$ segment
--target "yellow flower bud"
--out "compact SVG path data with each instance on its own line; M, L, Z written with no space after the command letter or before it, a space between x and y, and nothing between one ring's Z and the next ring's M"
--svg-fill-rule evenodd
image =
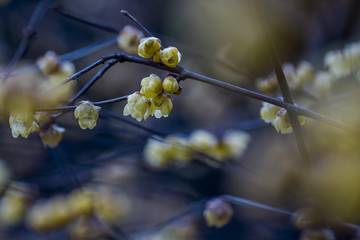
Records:
M162 63L169 67L176 67L181 60L181 55L177 48L175 47L168 47L160 51L160 55Z
M138 47L138 54L140 57L147 58L153 57L156 53L160 51L161 47L161 43L160 39L153 37L149 37L147 38L142 38Z
M50 75L56 73L60 68L60 64L61 62L58 56L55 52L51 51L48 51L44 56L38 59L36 63L37 65L44 75Z
M39 127L35 121L35 117L32 113L22 112L14 112L10 114L9 121L10 127L12 131L12 135L15 139L16 138L20 135L25 138L28 138L28 136L31 132L38 131Z
M233 211L231 206L222 198L217 198L211 200L206 203L206 206L203 214L207 224L209 227L214 226L218 228L220 228L228 224L230 221L233 215Z
M143 80L141 82L141 87L142 85L141 92L146 98L153 98L159 95L162 91L162 83L160 78L155 74L151 74L149 77L143 78Z
M127 53L130 54L135 54L137 53L137 49L141 38L143 37L143 33L139 30L136 28L129 25L126 25L120 32L117 39L118 46Z
M42 142L45 147L48 146L49 148L53 148L57 147L61 140L64 132L65 132L65 129L58 126L55 124L53 124L44 131L40 131L40 135Z
M123 113L124 117L130 115L138 121L141 121L144 117L144 120L146 120L150 114L149 108L150 106L150 100L143 95L139 92L136 92L128 96L128 101L124 108Z
M167 117L170 113L173 107L172 101L170 96L166 94L161 94L151 99L150 112L150 114L156 117L157 118L161 118L162 116Z
M179 88L179 85L177 81L174 77L170 76L169 76L165 78L162 84L163 90L170 94L172 94L178 92Z
M78 119L79 124L82 129L87 129L85 128L93 129L96 125L99 114L99 112L101 108L97 106L94 106L91 102L87 101L81 101L76 109L75 108L74 115L76 119Z

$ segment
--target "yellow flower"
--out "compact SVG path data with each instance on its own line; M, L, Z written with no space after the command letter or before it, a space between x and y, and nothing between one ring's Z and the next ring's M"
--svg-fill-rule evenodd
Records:
M46 201L40 201L32 205L32 206L28 211L26 221L29 226L35 230L41 232L46 232L58 229L66 225L71 219L71 214L69 211L67 204L67 198L64 196L56 196Z
M151 115L156 117L157 118L161 118L162 116L167 117L170 113L173 107L172 101L170 96L166 94L161 94L151 99L150 112Z
M230 130L232 131L227 131L222 138L222 142L226 147L230 157L238 158L242 156L247 147L247 146L250 141L250 135L242 131L236 130Z
M181 60L181 55L177 48L175 47L168 47L160 51L160 56L162 63L169 67L176 67Z
M0 202L0 223L3 225L12 225L17 223L22 219L25 212L28 204L28 200L29 200L24 193L16 191L17 190L11 190L7 189L5 193Z
M194 131L193 131L189 139L188 143L190 147L196 149L196 150L204 152L204 153L211 149L213 149L217 147L219 143L217 138L211 133L207 131L203 130L196 130Z
M124 108L123 113L124 117L130 115L138 121L141 121L144 117L144 120L146 120L150 114L149 108L150 106L150 100L148 99L143 95L139 92L136 92L127 97L127 103Z
M334 76L331 73L323 71L320 71L316 73L313 86L313 90L315 94L321 97L324 97L329 94L335 80Z
M287 134L292 132L292 128L287 112L287 110L283 108L282 108L276 113L275 118L272 123L275 128L277 132L279 132L283 134Z
M170 163L174 163L183 164L191 160L192 158L191 152L187 149L186 144L186 140L176 137L168 137L162 141L151 139L149 139L144 149L144 154L146 162L152 167L157 168L162 168Z
M12 135L15 139L16 138L20 135L25 138L28 138L29 134L32 132L39 130L39 127L35 121L35 117L32 113L22 112L14 112L10 114L9 121L10 127L12 131Z
M131 206L131 202L127 196L119 192L115 192L109 188L104 187L96 189L96 193L94 196L94 207L95 215L101 220L107 223L114 223L112 224L118 223L122 219L127 216Z
M218 228L220 228L228 224L230 221L233 215L233 211L231 206L222 198L217 198L211 200L206 203L206 206L203 214L207 224L209 227L214 226Z
M48 75L46 76L53 74L59 70L61 61L56 53L52 51L48 51L44 56L38 59L36 63L37 65L44 75Z
M263 102L260 111L260 117L267 123L271 122L276 119L275 118L276 113L280 110L280 107L274 105L266 102Z
M143 33L139 30L136 28L129 25L126 25L120 32L117 39L118 46L127 53L131 54L135 54L137 53L137 49L141 38L143 37Z
M140 57L147 58L153 57L156 53L160 51L161 47L161 43L160 39L153 37L149 37L147 38L142 38L138 47L138 54Z
M176 79L172 76L169 76L165 78L162 84L163 90L170 94L173 94L179 91L179 85Z
M261 117L265 122L270 123L273 125L277 132L284 134L292 133L292 127L286 109L273 105L269 103L263 102L263 105L260 111L260 115ZM298 116L298 119L301 125L305 124L306 120L306 118L302 116Z
M69 196L67 200L67 206L73 218L74 217L79 217L82 215L90 215L93 210L93 198L94 193L87 189L83 189L79 190L74 190Z
M155 74L151 74L150 76L142 79L141 84L142 87L140 91L146 98L153 98L159 95L162 91L162 83L160 78Z
M52 125L48 127L45 131L40 131L40 135L42 142L45 147L48 146L49 148L53 148L57 147L61 140L64 132L65 132L65 129L58 126L59 125L53 124Z
M303 87L305 83L312 81L312 80L314 76L314 70L312 66L309 62L304 61L303 60L297 68L296 73L299 83L298 83L301 88Z
M91 102L87 101L81 101L75 110L74 113L75 118L78 119L79 124L82 129L87 129L85 128L93 129L96 125L99 114L99 112L101 108L97 106L94 106Z

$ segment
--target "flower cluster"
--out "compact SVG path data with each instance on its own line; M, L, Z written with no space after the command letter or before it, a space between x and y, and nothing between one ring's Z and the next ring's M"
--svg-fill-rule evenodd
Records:
M287 134L292 133L293 130L287 113L287 110L274 105L269 103L263 102L263 104L260 110L260 116L265 122L270 123L273 125L277 132L279 132L283 134ZM305 124L306 120L306 118L302 116L299 116L298 118L301 125Z
M238 158L242 156L247 147L250 137L249 135L244 132L236 130L231 130L227 131L219 138L207 131L203 130L196 130L187 138L173 136L169 136L162 140L149 139L145 147L144 152L145 159L150 166L157 168L161 168L166 166L171 163L175 163L179 165L182 165L190 161L196 157L198 153L200 153L210 157L215 158L219 161L223 161L230 158Z
M127 53L130 54L136 54L138 49L138 46L140 42L140 40L143 36L142 32L136 28L129 25L126 25L120 32L117 39L118 46Z
M310 63L303 61L295 68L292 64L286 63L282 65L283 70L290 89L297 91L304 90L318 97L326 97L332 89L334 84L341 79L354 75L360 82L360 42L348 44L344 49L339 50L335 50L327 52L324 58L324 64L325 70L320 70L316 72ZM276 92L279 88L275 73L271 73L268 77L257 79L255 83L258 89L265 93L271 93Z
M341 50L334 50L327 53L324 58L324 65L329 68L329 70L335 77L340 78L346 77L353 73L356 73L358 77L360 73L359 67L360 69L360 42L356 42L345 46L345 48Z
M230 221L234 213L232 208L229 203L227 203L225 199L221 198L216 198L207 202L206 205L205 209L203 213L205 219L208 226L210 227L214 226L215 227L220 228L228 224Z
M153 57L154 62L162 63L169 67L176 67L179 63L181 60L181 54L176 47L168 47L161 50L161 40L155 37L149 37L147 38L142 38L138 47L138 55L141 57L145 58L149 58Z
M47 232L61 228L79 219L93 215L99 220L107 224L115 224L120 220L125 217L129 209L130 203L127 197L124 195L107 188L103 187L101 188L84 188L75 190L66 196L64 195L55 196L47 200L40 200L31 206L26 217L27 224L33 229L40 232Z
M168 95L172 93L177 94L181 91L179 85L177 81L174 77L170 76L166 77L162 83L161 79L155 74L151 74L150 76L142 79L141 84L141 88L140 92L136 92L128 96L127 103L124 108L123 114L126 116L130 115L139 121L143 119L146 120L151 115L157 118L168 117L173 107L170 95Z
M90 102L88 101L80 101L78 105L74 112L74 115L76 119L78 119L79 126L84 130L88 128L93 129L96 125L99 114L99 112L101 109L101 107L95 106Z

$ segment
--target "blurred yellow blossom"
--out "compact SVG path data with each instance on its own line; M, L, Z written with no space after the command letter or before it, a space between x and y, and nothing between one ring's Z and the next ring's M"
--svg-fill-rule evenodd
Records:
M48 147L53 148L57 147L61 140L64 132L65 132L65 129L60 127L59 126L55 124L51 124L46 130L42 130L40 131L40 135L43 145Z
M133 26L127 25L120 32L117 39L118 46L127 53L130 54L136 54L140 40L143 37L143 33L139 30Z

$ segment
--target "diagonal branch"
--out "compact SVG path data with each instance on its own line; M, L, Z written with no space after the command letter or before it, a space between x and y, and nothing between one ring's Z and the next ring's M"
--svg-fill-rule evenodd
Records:
M287 103L294 105L295 103L292 96L286 80L286 78L282 69L278 54L277 53L276 48L269 29L266 23L266 19L260 13L261 8L260 3L254 0L254 4L257 8L259 17L261 22L265 29L266 34L265 35L266 39L266 43L268 43L268 49L271 59L272 64L275 70L276 77L284 100ZM297 114L292 111L288 109L288 114L290 121L291 125L293 129L296 140L297 145L303 160L307 166L310 164L310 160L308 152L306 146L303 134L302 133L300 123L298 119Z
M40 23L48 10L48 1L42 2L44 1L40 1L36 7L27 26L24 30L23 37L15 53L7 66L2 79L0 79L0 83L6 81L9 76L11 72L16 66L26 53L28 49L33 38L36 34L37 29Z

